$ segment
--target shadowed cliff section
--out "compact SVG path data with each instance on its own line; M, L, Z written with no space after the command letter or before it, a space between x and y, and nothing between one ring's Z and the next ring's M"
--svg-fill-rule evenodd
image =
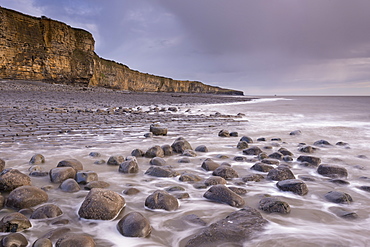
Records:
M244 92L211 86L195 81L181 81L131 70L128 66L101 58L94 51L94 38L90 33L84 30L71 27L61 22L44 17L39 18L30 16L11 10L0 7L0 79L40 80L61 83L82 84L88 86L93 86L113 88L124 90L144 92L169 92L226 94L243 95Z

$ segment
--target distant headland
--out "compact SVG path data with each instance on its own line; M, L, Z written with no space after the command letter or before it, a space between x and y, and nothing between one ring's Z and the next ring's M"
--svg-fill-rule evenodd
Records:
M91 33L81 29L71 27L64 23L45 17L38 18L0 7L0 79L14 79L71 84L81 84L85 86L102 87L141 92L209 93L214 94L244 95L242 91L228 89L207 85L197 81L184 81L148 74L133 70L125 65L99 57L94 50L95 41Z

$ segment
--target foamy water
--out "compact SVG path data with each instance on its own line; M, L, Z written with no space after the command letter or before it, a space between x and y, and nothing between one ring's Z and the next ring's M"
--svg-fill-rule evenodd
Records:
M188 171L207 179L212 173L201 169L202 161L208 157L219 163L228 162L238 172L240 177L253 173L250 168L256 162L235 162L233 157L244 155L235 147L242 135L250 136L254 141L253 145L261 147L269 146L273 149L263 149L268 155L283 146L294 153L294 160L290 165L295 176L306 175L313 177L316 181L306 181L310 193L304 196L299 196L292 193L279 191L274 181L249 182L244 185L237 185L249 191L243 197L249 207L258 208L258 202L266 194L279 197L290 204L291 213L287 215L261 213L269 222L265 231L256 233L254 239L245 242L244 246L367 246L370 219L369 214L370 193L360 190L357 186L370 185L370 180L360 177L370 177L370 162L363 155L370 157L369 147L370 131L370 97L281 97L259 99L244 103L186 106L180 108L182 113L190 108L192 113L209 115L216 112L232 115L243 112L246 116L242 118L236 118L237 122L221 118L217 121L205 122L170 121L165 123L169 129L169 135L150 139L143 138L143 134L148 132L149 125L137 125L125 126L124 122L118 126L111 126L118 131L108 137L114 141L108 144L103 140L108 136L99 136L94 142L86 143L81 136L79 141L71 141L59 146L57 139L54 145L38 145L15 143L0 150L0 157L6 160L6 166L16 168L27 174L29 166L28 162L34 153L42 153L46 158L45 171L54 168L60 160L71 158L78 159L83 163L85 170L92 170L98 173L99 180L111 183L110 189L119 193L128 188L134 187L140 190L139 194L131 196L123 195L126 201L126 208L121 212L121 216L133 211L139 212L148 218L153 228L150 238L129 238L121 236L116 228L119 218L112 221L95 221L79 219L77 212L88 191L82 190L75 193L65 193L58 189L58 184L48 191L49 203L56 203L65 214L61 217L71 220L67 226L75 232L91 234L99 246L184 246L190 236L201 231L202 226L183 223L181 217L194 213L209 224L216 222L237 209L229 206L208 201L202 196L207 189L195 189L191 183L181 182L177 178L157 178L144 175L149 166L149 159L138 158L140 169L137 175L118 174L118 167L93 164L97 159L89 156L89 152L100 152L105 160L114 155L129 156L133 149L138 148L145 150L155 145L171 144L179 136L186 138L194 148L199 145L207 145L209 153L200 153L187 164L177 162L182 156L176 155L164 158L178 173ZM334 145L330 147L320 147L313 155L321 158L323 163L344 166L348 171L348 185L337 185L317 173L316 169L300 167L296 161L297 156L305 154L298 151L298 144L303 142L310 145L323 138ZM180 207L177 211L149 210L144 207L145 198L155 190L168 188L172 186L182 186L191 198L179 200ZM31 220L34 227L25 233L31 243L48 231L62 226L51 225L49 221ZM349 205L341 205L325 201L324 194L333 190L338 190L350 194L354 201ZM355 220L346 220L335 215L332 210L335 206L357 213L359 217ZM239 137L223 138L216 136L221 129L239 132ZM50 185L49 177L37 178L32 177L32 183L40 187ZM293 130L302 130L302 135L296 136L288 135ZM335 146L338 141L348 142L349 147ZM229 180L227 185L235 185L240 179ZM267 142L256 142L259 137L265 137ZM272 142L270 138L281 138L282 142ZM10 209L1 209L0 216L6 213ZM229 158L220 158L220 154Z

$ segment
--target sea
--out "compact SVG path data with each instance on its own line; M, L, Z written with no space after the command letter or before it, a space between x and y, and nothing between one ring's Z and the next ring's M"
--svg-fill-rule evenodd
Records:
M370 184L370 97L340 96L278 96L274 97L256 97L250 101L224 104L192 105L178 105L180 111L172 113L170 120L162 124L168 127L169 135L150 138L145 138L144 134L149 131L149 126L141 124L126 126L123 118L122 122L113 127L118 134L104 135L86 140L81 136L73 141L60 144L57 139L49 140L45 137L44 145L23 144L19 142L5 145L1 141L0 157L6 161L7 167L14 167L27 174L29 166L28 161L36 153L42 153L48 161L43 165L46 170L53 168L61 159L72 158L82 161L85 169L97 172L100 180L111 183L109 189L121 194L125 198L126 206L120 216L134 211L142 213L150 222L153 231L148 238L134 238L124 237L115 229L119 219L108 221L88 220L79 218L78 211L88 191L82 189L78 192L70 193L62 192L57 185L48 190L49 202L57 204L64 213L61 217L70 220L66 225L53 225L51 220L31 220L33 227L24 233L31 243L49 230L67 226L74 233L85 233L93 236L98 246L133 246L137 247L170 246L184 246L191 237L201 232L204 226L185 222L182 217L191 214L195 214L209 225L240 209L225 204L212 202L202 196L208 189L196 189L192 183L179 181L178 177L170 178L156 178L143 174L150 167L148 158L138 158L140 170L138 174L126 174L118 173L118 167L94 164L97 158L90 157L89 152L99 152L105 160L114 155L130 156L132 150L138 148L145 150L155 145L172 144L177 137L184 137L194 148L200 145L206 145L209 151L190 158L191 163L179 163L181 155L165 157L167 164L180 173L191 172L203 178L211 177L212 173L203 170L200 165L207 157L219 163L226 162L239 173L239 178L228 180L226 185L245 188L248 192L242 196L248 206L259 210L268 223L263 231L255 232L252 238L234 245L247 247L296 246L304 247L321 246L333 247L346 246L369 246L370 216L370 193L359 188ZM293 161L279 163L288 165L297 178L310 177L309 181L305 180L309 192L303 196L278 190L276 181L266 180L242 183L241 177L254 173L266 174L249 169L257 162L255 157L246 155L236 147L241 136L249 136L253 141L249 146L258 146L268 155L283 147L293 152ZM146 208L144 204L146 197L155 190L169 188L175 186L181 186L190 197L179 200L180 206L176 211L153 210ZM316 168L302 166L296 159L301 155L310 155L321 158L323 164L337 165L347 169L348 177L340 179L348 183L333 182L330 178L318 174ZM267 213L258 208L259 201L267 195L277 197L290 205L291 210L290 214ZM324 195L331 191L341 191L349 194L354 201L347 204L339 204L327 201ZM187 121L186 114L205 116L219 114L213 121L201 118L197 121ZM38 178L32 177L33 185L41 187L50 185L50 179L42 177ZM311 145L317 149L311 154L302 153L298 148L303 145ZM218 137L220 129L238 133L238 137ZM124 190L132 187L139 189L140 193L131 196L122 194ZM348 212L355 217L344 218L337 214L338 210ZM314 146L314 142L325 139L330 145ZM248 160L243 162L233 160L235 156L244 156ZM5 208L0 211L0 216L12 211ZM290 135L294 131L299 135Z

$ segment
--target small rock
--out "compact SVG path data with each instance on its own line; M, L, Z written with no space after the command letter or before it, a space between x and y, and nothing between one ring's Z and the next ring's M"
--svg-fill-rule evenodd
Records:
M283 167L279 166L279 167L272 169L271 169L267 175L267 178L271 180L278 181L280 181L290 179L295 179L295 177L293 173L289 168L285 167Z
M189 149L185 149L187 150L184 150L182 154L183 156L192 157L196 157L197 155L198 154L194 151Z
M283 154L279 152L275 152L267 156L270 158L278 160L282 160L283 156Z
M220 165L221 164L216 163L216 162L209 158L205 159L207 160L204 160L201 166L204 170L209 171L213 171L217 169Z
M222 177L216 176L212 176L208 178L204 181L204 183L206 186L210 186L220 184L225 184L228 182Z
M293 156L293 153L287 149L282 147L283 148L281 148L277 151L279 152L285 156L286 155Z
M58 167L50 170L49 174L51 182L56 183L60 183L70 178L74 179L76 175L76 170L71 167Z
M140 190L139 190L135 188L129 188L125 190L122 192L122 193L126 195L134 195L140 193Z
M317 171L320 175L333 178L343 177L347 177L348 175L348 174L347 170L343 167L338 166L334 165L322 164L317 168Z
M290 131L290 135L296 135L294 136L298 135L301 135L302 134L301 130L296 130L291 132Z
M295 194L302 195L302 196L307 194L308 193L308 189L306 184L302 181L297 179L286 179L288 180L284 180L280 181L276 184L279 189L283 191L289 191L294 193Z
M296 159L298 160L296 161L303 162L301 163L306 162L308 163L314 167L318 167L321 162L321 159L317 157L311 156L300 156Z
M219 176L227 180L234 179L232 178L237 178L239 177L237 172L232 168L228 166L222 165L221 165L213 171L213 176Z
M150 132L154 133L152 134L158 136L160 135L164 135L163 136L167 135L168 129L160 124L156 123L155 124L151 124L150 127Z
M90 171L80 171L76 173L75 179L78 184L82 184L84 185L90 182L94 181L98 181L98 174L96 172Z
M241 137L240 141L244 141L248 143L253 143L253 142L252 138L251 138L247 136L242 136L244 137Z
M219 137L229 137L230 135L229 131L227 130L221 130L218 134Z
M183 182L195 182L200 181L203 179L197 175L191 173L185 172L180 175L179 180Z
M327 200L334 203L339 203L348 204L353 201L352 197L348 194L343 192L337 191L331 191L324 195L325 199Z
M91 152L90 151L89 156L92 157L96 158L101 157L101 154L98 152Z
M357 219L358 217L358 215L354 212L350 211L347 209L336 207L331 207L330 210L332 212L338 216L339 217L346 219Z
M65 180L61 183L60 188L63 192L67 192L72 193L76 192L80 190L80 187L78 183L73 179L70 178Z
M230 137L238 137L239 133L238 135L238 132L230 132Z
M164 145L161 146L161 147L163 150L165 156L171 156L173 153L173 149L170 145L166 144Z
M178 163L191 163L191 162L190 158L186 157L184 157L180 159L179 158Z
M149 133L145 133L144 136L146 138L153 138L153 133L151 132L147 132Z
M327 146L331 146L331 145L328 141L324 140L319 140L313 143L315 144L312 145L324 147Z
M36 154L32 156L29 162L30 165L39 165L45 163L45 157L41 154Z
M274 165L279 165L280 163L280 161L276 159L270 158L264 158L266 159L262 159L261 162L265 164Z
M171 169L172 168L166 167L162 167L152 166L144 173L151 176L160 177L175 177L179 175L179 174Z
M286 214L290 213L291 210L289 204L275 197L266 197L259 201L259 209L269 213L275 213Z
M212 201L214 201L227 204L234 207L243 207L245 204L245 202L242 197L241 197L237 194L228 188L224 185L219 184L217 185L213 185L209 190L205 192L203 196L208 199Z
M83 170L83 166L81 162L75 159L65 159L67 160L63 160L58 163L57 167L70 167L74 168L76 172L82 170Z
M258 138L257 137L257 141L262 142L266 141L266 138L262 137Z
M243 156L236 156L232 159L237 162L246 162L247 160L247 158Z
M247 175L243 177L242 176L242 181L245 182L251 182L249 181L259 182L264 179L264 176L260 174L251 174Z
M5 161L2 159L0 159L0 172L2 172L5 168Z
M270 165L259 162L255 164L249 169L262 172L268 172L273 169L274 169L274 167Z
M230 186L231 187L227 187L235 193L239 195L245 195L247 192L247 190L243 188Z
M102 181L92 181L90 182L84 186L84 189L89 190L93 189L94 188L106 188L110 186L110 184L106 182Z
M150 165L158 166L162 166L166 165L166 162L163 158L159 157L155 157L151 159L149 163L150 163Z
M151 227L149 222L141 213L137 212L131 212L126 215L118 222L117 227L118 230L123 236L128 237L146 237L150 235L151 231Z
M154 146L150 148L146 151L145 156L147 158L162 157L163 159L164 155L164 152L162 148L160 146L156 145L157 146Z
M183 151L187 149L191 149L192 151L192 148L189 142L184 139L183 137L178 137L180 138L177 138L171 146L174 152L179 153L183 153Z
M145 152L140 149L135 149L131 152L131 156L139 157L143 157L145 154Z
M151 209L163 209L167 211L172 211L178 209L179 205L178 200L167 192L165 191L157 190L147 197L145 201L145 206Z
M120 164L118 172L119 171L121 173L130 174L134 173L138 173L139 169L139 168L138 164L136 160L127 160Z
M245 141L239 141L237 145L237 149L244 150L242 149L247 149L249 146L247 142Z
M208 152L208 148L204 145L199 145L201 146L197 146L195 149L195 151L200 152Z
M46 204L39 207L34 211L30 217L32 219L39 219L54 218L59 216L63 214L62 210L56 205L52 204Z
M263 152L262 151L259 147L255 146L253 147L251 147L243 150L243 154L248 155L258 155Z
M122 156L112 156L108 159L107 164L107 165L114 166L118 166L125 161L124 157Z

